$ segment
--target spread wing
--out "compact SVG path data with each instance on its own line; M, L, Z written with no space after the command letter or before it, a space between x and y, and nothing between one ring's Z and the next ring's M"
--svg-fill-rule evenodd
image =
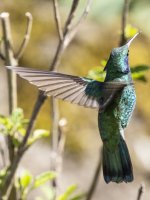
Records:
M36 85L40 90L44 91L46 96L52 96L86 107L95 108L99 108L100 110L104 110L105 108L111 101L114 98L115 94L125 86L126 86L126 83L115 82L100 82L93 80L76 76L68 75L60 73L48 71L35 70L26 68L18 67L7 66L7 68L12 70L16 72L18 75L27 80L34 85Z

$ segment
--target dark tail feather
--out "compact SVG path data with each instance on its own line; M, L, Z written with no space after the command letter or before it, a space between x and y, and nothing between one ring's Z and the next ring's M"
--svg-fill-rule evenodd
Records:
M109 151L104 144L103 151L103 172L106 183L109 183L110 181L118 183L123 182L123 181L127 183L128 182L132 182L133 180L133 172L132 165L130 157L127 146L124 140L121 135L119 144L118 146L114 152Z

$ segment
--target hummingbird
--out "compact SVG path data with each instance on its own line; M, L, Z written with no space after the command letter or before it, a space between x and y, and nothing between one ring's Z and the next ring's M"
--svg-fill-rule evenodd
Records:
M128 61L129 49L130 45L134 39L138 34L138 33L130 39L125 45L112 49L110 56L104 69L106 72L106 76L104 82L100 82L92 79L70 75L65 74L52 71L45 71L32 69L23 67L19 67L7 66L7 68L14 71L21 77L27 80L34 85L35 85L48 96L52 96L64 100L86 107L90 108L94 108L98 110L98 125L101 138L103 143L102 156L103 173L104 179L106 183L113 182L119 183L122 182L133 182L133 169L131 160L130 156L125 140L124 134L124 130L127 126L129 122L136 104L136 97L135 90L134 86Z

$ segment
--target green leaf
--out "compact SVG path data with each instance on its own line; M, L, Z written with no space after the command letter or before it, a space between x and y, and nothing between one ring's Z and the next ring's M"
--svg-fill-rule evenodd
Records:
M78 185L72 185L68 187L64 194L60 195L57 200L68 200L68 199L74 192L75 190L76 192L77 186Z
M12 122L17 123L22 121L24 117L23 109L19 108L15 109L12 113L11 118Z
M125 29L125 34L126 38L130 38L134 36L138 31L138 29L130 24L127 24L126 28Z
M37 141L38 140L42 138L50 136L49 135L49 131L42 129L38 129L34 131L32 137L30 137L28 141L28 145L30 145Z
M27 188L31 183L33 179L33 177L29 171L25 170L24 170L18 178L17 185L16 183L17 187L24 189L23 190Z
M106 66L107 62L107 60L103 60L105 59L101 60L100 64L102 65L100 66L104 68Z
M37 176L34 181L33 188L37 188L49 181L54 179L56 177L56 173L51 171L47 171L49 172L45 172Z
M28 124L27 123L27 120L25 119L24 118L23 110L20 108L16 108L18 109L15 109L10 117L0 116L0 133L4 134L8 134L12 137L16 137L16 138L19 142L20 137L18 136L24 136L26 131L24 127L24 125Z
M11 137L13 144L15 147L19 147L21 142L19 139L20 138L15 137Z
M139 65L131 68L131 72L133 73L137 72L135 73L140 72L147 72L145 71L150 70L150 66L144 65Z
M8 168L4 168L0 170L0 186L3 182L3 180L7 174L8 170Z
M0 123L1 127L0 130L1 128L1 133L4 134L8 134L11 130L13 128L13 124L9 118L1 115L0 118Z
M6 135L7 134L7 130L6 126L7 120L4 116L0 116L0 133Z
M88 74L87 78L88 78L99 81L104 81L106 74L106 72L102 70L104 69L100 66L99 66L97 67L96 67L89 71Z
M2 179L6 176L8 169L7 167L0 170L0 179Z
M68 200L80 200L85 199L85 196L87 195L83 194L79 194L74 197Z
M147 81L145 75L148 70L150 70L150 66L142 65L138 65L140 66L133 67L131 68L132 78L135 80L139 80L145 82Z

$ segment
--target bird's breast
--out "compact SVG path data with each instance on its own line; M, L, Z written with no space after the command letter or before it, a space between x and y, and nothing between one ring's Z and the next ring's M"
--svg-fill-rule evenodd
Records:
M120 96L119 95L116 99L116 109L115 107L114 112L116 116L121 122L123 128L125 128L126 127L128 123L130 118L131 118L132 113L135 107L136 101L136 97L135 90L133 86L127 86L121 91Z

